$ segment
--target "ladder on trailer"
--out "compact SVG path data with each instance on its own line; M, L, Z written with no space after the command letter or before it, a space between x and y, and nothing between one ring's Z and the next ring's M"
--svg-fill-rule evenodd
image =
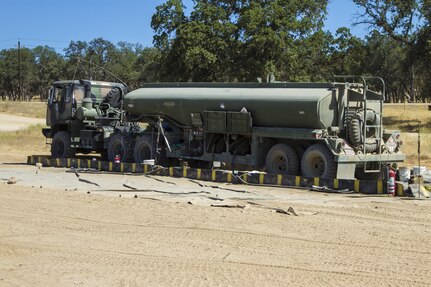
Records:
M382 153L383 127L383 103L385 100L386 86L384 80L379 77L371 77L347 75L340 76L336 75L333 79L343 79L345 84L351 85L349 86L352 87L362 88L362 97L359 101L357 100L354 102L359 102L360 106L364 111L362 121L362 133L363 139L362 152L365 156L367 154L366 148L367 142L373 141L377 141L377 149L376 153L380 156ZM381 172L382 168L382 162L378 161L376 166L374 161L370 166L367 161L367 157L364 157L364 173L374 173ZM381 96L376 99L369 97L369 82L374 82L381 86ZM379 119L378 123L368 124L367 120L367 113L371 111L367 108L374 103L378 105L378 111L372 111ZM366 137L369 133L369 129L373 129L377 130L378 139ZM346 106L346 115L350 115L350 98L348 92L346 96L347 101ZM373 94L377 94L374 91ZM374 136L376 133L372 133Z

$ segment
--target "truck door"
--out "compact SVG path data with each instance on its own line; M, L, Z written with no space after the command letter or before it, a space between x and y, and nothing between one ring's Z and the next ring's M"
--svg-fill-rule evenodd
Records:
M52 126L60 123L64 123L72 118L72 103L71 99L72 85L66 85L64 86L55 86L51 88L48 102L47 113L47 125Z

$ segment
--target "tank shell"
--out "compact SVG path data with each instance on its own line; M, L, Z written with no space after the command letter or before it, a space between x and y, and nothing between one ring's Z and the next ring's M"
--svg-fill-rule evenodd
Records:
M251 87L237 86L218 86L212 87L176 86L152 85L135 90L127 94L124 99L124 109L135 117L150 115L166 115L182 125L191 126L191 113L199 113L203 116L203 111L240 111L244 108L251 113L254 127L275 127L323 129L337 124L337 94L331 85L309 85L304 84L291 87L286 85L264 86L255 85Z

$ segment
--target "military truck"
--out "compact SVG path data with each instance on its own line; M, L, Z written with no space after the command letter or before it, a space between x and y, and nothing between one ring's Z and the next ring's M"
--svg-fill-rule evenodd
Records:
M385 83L381 78L345 76L338 77L331 83L170 83L148 84L124 96L122 109L114 127L99 125L96 131L104 131L97 145L99 151L106 153L109 159L119 158L124 162L142 163L150 159L160 164L173 164L179 160L190 165L208 166L214 163L222 163L228 168L255 169L264 170L270 173L344 179L378 177L383 166L389 163L404 161L405 155L400 151L401 141L399 131L384 130L382 120L383 103L385 99ZM91 139L96 134L93 130L91 136L80 135L79 139ZM73 143L78 144L73 138L79 130L80 125L71 136ZM147 128L141 128L138 123L145 123ZM69 156L65 153L56 155ZM94 147L89 145L89 151Z
M51 155L56 158L69 158L74 157L76 153L85 153L96 152L106 156L109 140L115 131L115 127L120 124L122 113L122 103L124 96L128 91L127 87L123 84L117 83L83 80L55 81L49 91L46 116L46 125L49 127L42 130L43 135L50 141L51 147Z

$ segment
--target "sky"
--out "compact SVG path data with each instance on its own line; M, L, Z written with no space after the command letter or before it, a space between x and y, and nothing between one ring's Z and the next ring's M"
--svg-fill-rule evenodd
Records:
M60 53L68 46L71 40L91 41L96 38L101 37L114 43L122 41L133 43L139 43L146 47L152 45L153 32L150 25L151 17L155 11L155 7L165 2L164 0L32 0L0 0L1 13L0 20L0 50L17 47L18 38L22 46L32 48L38 45L47 45L54 48ZM324 28L333 33L340 27L344 26L350 28L353 34L359 37L364 37L367 33L367 27L362 26L356 27L351 26L359 12L351 0L329 0L328 13ZM190 10L193 6L193 0L183 0L184 5Z

